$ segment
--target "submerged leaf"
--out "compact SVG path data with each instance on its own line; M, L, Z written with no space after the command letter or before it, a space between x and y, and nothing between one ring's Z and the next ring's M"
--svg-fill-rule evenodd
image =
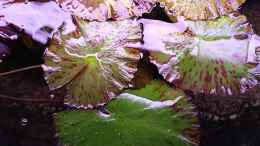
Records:
M197 123L197 119L192 112L192 105L184 98L177 102L173 109L168 107L155 109L147 108L145 104L127 99L119 97L109 103L106 108L112 114L105 114L99 111L98 115L95 111L90 111L84 112L80 111L64 112L58 114L57 119L57 125L60 133L59 133L63 144L70 145L77 145L100 146L108 144L114 146L131 145L136 146L143 145L156 146L161 145L166 146L170 146L174 145L179 146L197 145L195 139L192 139L189 134L195 133L199 129L192 127ZM171 93L177 92L172 88L162 89L158 89L158 92L162 93L162 98L166 99L168 95L163 93ZM147 86L157 86L157 84L167 87L162 81L154 81ZM149 97L151 93L141 91L142 95ZM173 100L177 98L177 96L171 95ZM147 87L140 90L150 90ZM81 134L81 138L77 137ZM134 91L138 93L138 90ZM149 100L144 98L143 100Z
M71 12L75 15L84 19L90 20L105 21L109 19L120 20L136 16L136 17L140 16L144 13L149 13L154 6L156 0L56 0L63 8Z
M182 90L176 89L173 88L175 87L172 87L159 80L154 80L149 83L143 88L139 89L135 89L127 90L126 92L134 94L138 96L144 97L148 99L155 100L161 100L159 101L168 100L174 100L176 97L181 96L185 96L185 95Z
M107 102L125 88L129 88L131 85L131 81L134 77L134 74L137 70L137 64L141 57L138 49L130 48L126 48L125 45L128 42L137 42L141 40L141 27L136 21L128 20L113 22L85 22L81 20L76 20L78 23L79 31L65 35L61 34L61 43L53 42L46 55L45 59L47 67L46 74L46 78L50 88L55 89L66 86L68 90L68 94L72 97L66 99L69 104L96 106Z
M200 21L195 22L191 21L186 21L182 24L187 27L185 31L181 31L177 29L171 30L165 27L165 33L161 33L161 31L153 33L161 35L156 37L161 44L159 49L149 48L151 60L158 68L159 72L167 81L184 90L189 90L197 93L200 92L208 94L226 95L239 94L255 86L259 82L249 72L250 66L247 65L248 54L248 50L252 34L252 30L244 16L230 16L224 16L218 19L204 22ZM156 28L166 24L151 21L148 23L144 21L144 33L148 35L149 30L156 30ZM143 35L145 36L144 40L152 36ZM179 28L178 24L171 24L178 28ZM155 45L147 45L150 46L157 46Z
M203 20L214 19L220 16L226 15L234 11L238 10L238 8L247 0L159 0L160 4L166 7L166 11L167 11L169 15L174 17L177 16L183 16L188 19L193 20Z

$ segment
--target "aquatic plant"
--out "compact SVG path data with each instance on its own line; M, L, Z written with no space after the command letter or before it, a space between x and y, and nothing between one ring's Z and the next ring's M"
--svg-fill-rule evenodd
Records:
M24 67L9 71L0 73L0 81L8 82L6 76L33 69L42 69L48 92L48 100L40 100L14 97L0 95L0 98L10 99L16 102L28 101L32 104L42 101L53 102L60 100L67 111L63 111L56 114L59 131L62 142L67 145L104 145L109 144L114 146L129 145L198 145L198 138L192 134L199 136L197 126L197 117L194 107L190 101L190 96L203 94L202 98L210 96L219 97L230 97L244 95L248 92L255 90L259 83L259 54L260 39L254 32L246 17L236 12L245 0L181 0L61 0L51 1L47 0L37 1L13 0L2 0L0 4L0 70L8 61L8 55L18 47L13 47L18 42L24 46L18 50L26 49L33 50L40 49L42 60L44 61L32 66L20 65ZM137 19L148 13L156 6L156 2L164 8L174 23L167 23L159 20ZM59 100L55 93L62 91L65 95ZM219 113L207 112L217 114L222 112L213 109ZM38 92L37 97L42 96Z
M231 0L233 1L227 0L159 0L159 3L160 1L162 7L165 7L167 12L172 20L176 20L175 16L183 16L187 19L192 20L206 20L218 18L218 17L230 14L232 12L237 11L240 7L246 0Z
M91 107L104 104L114 97L124 89L131 87L131 81L134 77L134 75L137 70L137 62L141 59L140 50L133 48L128 48L124 46L127 42L136 42L141 41L141 27L136 21L128 20L113 22L85 22L76 18L79 29L76 31L65 35L61 34L61 42L52 42L46 53L45 61L46 73L46 79L49 85L52 90L66 86L68 90L68 94L70 97L66 98L66 102L73 104L82 105Z

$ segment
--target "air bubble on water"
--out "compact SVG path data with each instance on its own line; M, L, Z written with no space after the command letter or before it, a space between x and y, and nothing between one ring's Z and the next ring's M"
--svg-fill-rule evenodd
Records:
M51 99L55 98L55 96L56 95L52 94L50 96Z
M28 119L23 117L24 118L21 118L20 122L21 126L25 126L28 125Z

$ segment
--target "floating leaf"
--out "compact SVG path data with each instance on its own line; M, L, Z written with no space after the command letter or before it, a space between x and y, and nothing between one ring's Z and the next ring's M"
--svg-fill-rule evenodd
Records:
M23 2L26 0L16 0L14 1L4 0L0 2L0 17L6 21L6 22L14 25L25 32L25 33L29 35L35 40L43 44L47 44L48 40L52 38L54 32L58 30L59 27L65 23L72 23L70 14L69 14L65 12L54 2L33 2Z
M247 66L241 64L237 64L226 61L219 59L214 59L193 57L188 55L181 59L179 63L177 64L178 68L176 69L180 77L172 82L172 83L179 87L183 89L190 90L196 92L202 92L207 94L228 95L238 94L242 93L251 88L255 86L257 83L256 79L252 76L249 75Z
M188 28L184 31L178 31L178 29L173 30L167 29L168 33L162 33L158 32L157 34L160 34L158 42L164 43L164 48L159 49L149 48L151 61L157 66L160 74L169 82L182 89L192 91L197 93L200 92L208 94L226 95L239 94L248 90L256 85L258 81L247 71L252 67L246 65L248 56L248 48L250 43L251 29L243 16L224 16L218 19L204 22L200 21L196 22L188 21L184 23ZM149 29L155 30L156 25L161 26L165 24L156 24L159 22L154 22L154 28L150 27ZM148 23L144 23L144 29L147 29L146 25L152 25ZM178 28L177 24L171 24ZM143 35L146 37L153 37L151 36ZM145 32L150 30L144 30ZM145 37L144 40L148 40Z
M214 19L220 16L226 15L234 11L238 10L238 9L246 0L196 0L159 0L159 1L162 5L166 7L166 10L171 17L179 16L183 16L188 19L193 20L203 20ZM175 20L175 18L172 19Z
M155 3L156 0L55 0L59 3L60 3L63 8L71 12L75 15L82 18L93 21L93 20L104 21L108 20L109 19L120 20L136 16L140 16L144 13L150 12L153 7L154 7Z
M180 146L197 145L195 139L189 138L188 133L190 134L198 131L193 126L197 121L196 117L192 114L191 106L184 97L177 103L173 109L168 107L156 109L147 108L144 104L120 97L112 101L107 106L107 110L112 114L108 115L100 112L98 114L94 111L71 111L59 113L57 116L57 124L62 143L66 145L74 145L79 146L83 145L94 146L111 145L115 146L130 145L137 146L141 145L158 146L158 145L169 146L175 145ZM165 83L159 81L155 81L147 86L153 86L159 84L163 86L163 90L159 89L157 92L165 93L176 92L173 88L169 88ZM141 91L141 94L149 97L151 93ZM160 96L164 99L166 99L168 95L164 96ZM178 97L170 95L175 99ZM146 88L142 89L143 90L150 89ZM164 87L167 87L166 91Z
M129 88L131 85L131 81L134 77L134 75L137 70L137 65L140 58L139 49L130 48L126 48L125 45L128 42L137 42L141 40L141 27L136 21L128 20L113 22L87 22L77 19L79 31L65 35L61 35L61 43L53 42L46 55L45 62L46 60L46 78L50 88L55 89L65 86L68 88L68 93L71 97L67 98L67 102L74 105L91 105L91 107L105 103L115 96L125 88Z
M237 13L233 13L228 16L223 16L216 19L212 21L195 21L197 22L191 21L185 21L186 25L191 29L191 31L195 33L196 37L201 37L199 38L207 41L211 41L225 39L229 39L233 37L240 40L247 39L251 33L253 33L252 27L251 26L248 22L246 17Z

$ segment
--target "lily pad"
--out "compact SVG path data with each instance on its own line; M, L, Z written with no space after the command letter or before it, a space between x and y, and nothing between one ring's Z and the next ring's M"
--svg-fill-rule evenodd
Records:
M118 20L127 19L125 18L137 17L142 16L143 13L147 13L151 11L151 10L155 5L156 0L88 0L83 1L85 0L78 1L80 0L56 0L64 9L72 13L72 14L87 20L94 21L92 20L101 21L105 21L109 19Z
M45 60L46 64L45 68L46 72L46 79L50 88L53 90L66 86L68 91L69 96L66 101L71 104L82 105L91 107L106 103L108 101L122 91L123 89L131 87L131 82L137 69L137 64L141 57L140 53L138 49L125 47L126 42L137 42L141 40L141 26L136 21L128 20L113 22L87 22L77 19L78 26L78 31L65 35L61 34L60 42L53 41L46 54Z
M201 37L199 38L207 41L211 41L225 39L230 39L233 37L237 39L243 40L244 39L248 39L249 35L253 34L253 30L251 26L247 20L246 16L242 15L238 13L232 13L229 15L220 17L214 20L208 21L195 21L197 22L191 21L185 21L187 27L189 27L191 31L195 33L196 37Z
M130 146L130 145L137 146L143 145L156 146L161 145L166 146L170 146L174 145L179 146L197 145L195 140L190 138L185 134L199 132L193 126L197 120L194 114L190 114L192 111L190 105L185 98L175 104L175 108L171 108L167 107L163 108L149 108L143 103L119 97L108 104L106 108L111 114L108 115L103 113L96 113L96 111L66 111L58 114L56 120L60 136L63 144L74 146L95 146L104 145L123 146L121 145ZM166 90L160 88L158 92L175 92L173 88L169 88ZM159 83L159 81L155 81L150 84L150 86ZM146 94L147 92L142 95L150 96L150 94ZM162 86L168 86L161 82ZM179 106L183 110L177 109ZM144 88L143 90L148 88Z
M159 0L162 6L163 6L167 9L166 10L172 19L172 20L176 20L175 16L183 16L187 19L194 20L205 20L214 19L218 17L226 15L230 13L239 9L239 7L247 0L231 0L233 1L227 0Z
M185 31L181 31L179 24L172 24L174 29L165 29L169 32L160 33L164 31L157 32L161 35L156 37L160 45L153 45L149 44L148 47L153 46L159 46L159 49L150 48L146 48L150 53L151 60L158 68L160 74L169 82L179 88L192 91L197 93L201 93L223 95L230 95L242 93L255 86L258 82L255 77L249 73L249 69L254 66L247 65L248 52L252 34L252 30L250 26L247 22L244 16L232 16L224 16L218 19L204 22L200 21L195 22L191 21L186 21L182 24L187 27ZM143 21L145 34L149 34L149 30L155 30L157 25L162 26L164 22L159 23L150 21L150 22ZM153 37L151 36L144 35L144 40L150 40L145 37ZM154 35L151 32L150 35Z
M11 24L15 26L22 31L23 31L30 36L35 40L43 44L47 43L49 39L51 39L55 31L56 32L64 23L71 24L72 24L71 17L71 15L62 10L57 3L51 1L47 2L34 1L30 2L25 2L25 0L19 1L9 1L5 0L0 3L0 15L4 21L5 20L8 24Z
M235 94L236 95L244 92L253 87L257 85L257 80L252 76L248 73L248 69L246 65L232 63L219 59L199 58L192 56L187 55L183 58L180 61L177 65L176 71L177 71L180 77L172 82L172 83L181 88L186 90L190 90L196 92L196 93L200 92L208 94L227 95L231 95Z

